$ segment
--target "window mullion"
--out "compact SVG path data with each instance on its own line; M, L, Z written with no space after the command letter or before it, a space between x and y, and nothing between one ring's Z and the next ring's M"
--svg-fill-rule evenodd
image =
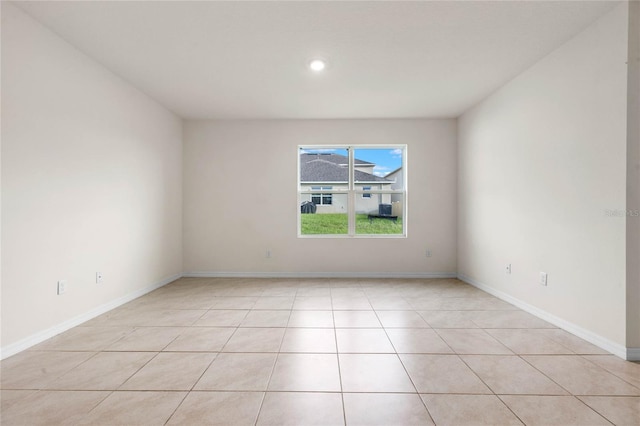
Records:
M349 175L348 194L348 232L349 236L354 236L356 232L355 202L356 204L355 186L354 179L355 181L354 152L355 151L351 145L348 149L348 166L349 170L348 177Z

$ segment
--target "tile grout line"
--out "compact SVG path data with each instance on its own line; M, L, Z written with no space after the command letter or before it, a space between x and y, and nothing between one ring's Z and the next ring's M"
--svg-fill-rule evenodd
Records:
M333 304L333 295L330 289L331 305L331 313L333 324L333 329L334 339L336 347L336 357L337 361L338 371L340 386L340 394L342 405L342 409L343 419L344 425L347 425L346 414L346 409L344 397L344 390L340 360L338 344L336 327L335 318L335 310Z
M287 323L284 328L284 332L279 345L275 360L270 372L268 381L256 414L256 418L253 426L257 426L258 421L264 405L264 402L266 398L276 365L277 365L280 355L285 336L288 328L288 324L290 320L293 309L293 303L292 308L289 312ZM295 301L296 295L294 297L294 305ZM296 289L296 294L297 296L297 287Z
M425 408L427 414L434 425L436 424L435 420L426 403L421 396L413 379L409 373L392 340L389 336L386 328L383 324L378 314L377 310L374 309L373 311L381 325L384 332L388 340L395 352L395 355L398 359L405 373L409 379L412 385L416 392L415 393L421 402L423 407ZM371 302L369 296L364 294L371 305ZM416 312L414 309L410 312ZM410 303L409 306L413 306ZM403 300L405 300L403 296Z

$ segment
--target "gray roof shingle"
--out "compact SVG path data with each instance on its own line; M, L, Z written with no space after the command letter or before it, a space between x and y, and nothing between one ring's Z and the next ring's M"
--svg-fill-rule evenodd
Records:
M344 156L336 154L306 154L301 154L300 161L300 168L301 182L348 182L348 158ZM359 182L393 182L387 179L368 173L359 170L355 170L355 180ZM375 165L372 163L360 160L354 158L355 164L366 165Z

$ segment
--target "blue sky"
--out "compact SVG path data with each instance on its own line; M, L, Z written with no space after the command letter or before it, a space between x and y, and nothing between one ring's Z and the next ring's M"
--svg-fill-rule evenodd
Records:
M355 154L355 158L376 164L373 173L379 176L384 176L400 167L402 164L402 151L399 149L390 149L356 149Z
M355 154L355 158L376 164L374 170L374 174L378 176L384 176L400 167L402 164L402 149L391 149L387 148L383 149L374 149L364 148L360 149L356 148ZM305 151L308 152L331 152L347 156L347 151L344 149L316 149Z

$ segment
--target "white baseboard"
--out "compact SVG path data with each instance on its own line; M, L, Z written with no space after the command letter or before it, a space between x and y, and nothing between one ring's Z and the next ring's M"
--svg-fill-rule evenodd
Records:
M640 361L640 348L627 348L627 353L626 360L631 361Z
M7 346L0 348L0 360L16 354L59 334L131 301L152 291L180 278L183 274L176 274L146 287L104 304L97 307L85 313L72 318L54 326L27 337Z
M459 279L501 299L516 306L521 309L544 320L601 348L623 359L630 360L634 355L636 360L640 359L640 348L627 348L579 326L547 312L541 309L520 300L510 295L462 274L458 274Z
M401 278L457 278L457 273L396 273L348 272L232 272L210 271L193 271L191 272L186 272L181 276L195 278Z

